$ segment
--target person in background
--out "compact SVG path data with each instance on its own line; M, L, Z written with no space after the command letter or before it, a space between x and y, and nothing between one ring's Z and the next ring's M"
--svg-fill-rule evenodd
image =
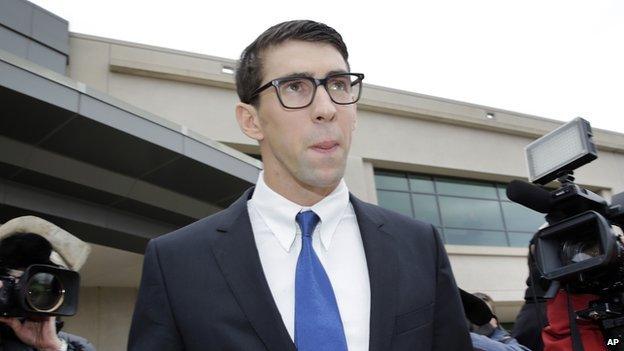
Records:
M512 337L508 331L500 325L496 316L494 302L490 296L484 293L478 292L471 294L478 298L486 304L492 315L491 321L481 325L476 325L470 322L470 334L473 347L475 351L531 351L530 349L518 343L518 341Z

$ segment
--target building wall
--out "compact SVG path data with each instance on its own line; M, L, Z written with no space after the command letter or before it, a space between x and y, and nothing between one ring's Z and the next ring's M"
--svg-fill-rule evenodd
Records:
M74 35L70 39L72 63L69 68L70 76L88 85L217 141L232 145L253 147L255 143L240 132L234 116L234 106L238 99L232 87L217 87L219 81L202 77L209 76L208 69L200 70L214 60L200 55L179 53L172 50L159 51L121 42ZM372 111L368 108L360 109L351 154L377 166L442 175L451 175L471 178L504 181L527 176L523 149L535 136L514 135L512 131L504 132L472 126L453 124L442 118L435 118L434 113L474 114L471 110L460 104L452 106L426 106L439 111L428 111L433 115L428 118L416 118L393 113ZM601 148L599 160L577 171L579 183L596 188L624 190L622 155L622 149L618 153ZM199 78L194 82L176 73L176 69ZM378 87L365 87L363 100L367 99L371 89L378 96ZM535 123L537 130L540 122L518 116L524 122ZM122 63L127 67L125 73L119 73ZM232 79L227 74L221 80ZM143 66L147 73L138 68Z
M539 136L559 126L560 122L494 109L367 85L359 108L357 129L354 138L345 176L349 187L358 197L376 204L374 169L379 168L501 182L527 177L523 147ZM234 115L234 105L238 101L233 88L232 77L221 72L221 68L235 64L232 60L73 34L70 39L71 63L69 67L70 77L207 137L247 152L257 152L257 145L239 131ZM466 290L489 293L497 302L502 321L512 321L521 304L524 293L524 281L527 275L525 248L446 245L458 284ZM87 288L84 310L94 311L93 317L80 317L67 326L93 336L104 348L111 332L104 326L112 317L120 318L119 331L129 323L135 291L131 289ZM606 131L595 131L600 159L576 172L580 184L607 195L624 190L624 136ZM493 120L485 120L482 115L491 110L497 117ZM86 325L97 325L97 331L86 331ZM104 301L113 313L103 313ZM123 338L117 334L112 340Z
M64 319L65 325L63 330L84 337L94 345L98 351L114 351L125 350L126 348L132 313L138 292L138 288L116 287L82 287L80 293L79 311L75 316Z
M27 1L21 0L0 1L0 50L4 50L64 75L66 73L67 57L69 49L68 44L69 38L68 25L67 21Z

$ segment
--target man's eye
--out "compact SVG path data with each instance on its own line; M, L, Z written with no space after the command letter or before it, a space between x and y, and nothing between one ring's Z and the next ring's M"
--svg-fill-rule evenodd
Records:
M303 90L303 83L300 81L293 81L287 83L284 89L289 92L299 92Z
M345 81L339 80L335 80L337 81L331 81L329 86L331 90L342 91L344 91L348 89L347 84Z

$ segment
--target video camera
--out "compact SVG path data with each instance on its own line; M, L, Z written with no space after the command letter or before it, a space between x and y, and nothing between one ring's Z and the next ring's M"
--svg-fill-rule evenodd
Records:
M577 118L529 144L525 149L531 184L520 181L512 181L507 188L507 195L510 200L546 215L547 226L540 228L532 240L536 250L531 255L540 274L551 285L542 298L552 298L563 285L569 294L588 293L598 295L597 299L590 302L588 308L574 312L569 305L570 326L575 350L582 348L574 321L577 317L598 322L606 340L624 340L624 248L622 228L624 224L624 193L613 195L611 204L598 195L574 183L573 171L598 158L589 122L581 118ZM543 186L556 179L561 185L552 191ZM624 346L616 345L614 350L624 350Z
M512 181L507 188L507 195L510 200L546 215L547 226L540 229L535 236L535 262L543 278L572 285L577 292L592 293L600 295L613 291L624 292L624 245L618 238L623 234L620 228L624 223L624 192L613 196L613 205L598 195L574 183L573 170L598 158L589 122L581 118L577 118L533 142L525 148L531 183ZM542 186L556 179L560 182L560 187L550 191Z
M76 313L78 302L79 280L79 274L74 271L49 265L36 264L30 266L18 277L13 274L7 274L0 276L1 285L0 290L0 315L4 317L49 316L70 316ZM7 273L15 270L4 269Z

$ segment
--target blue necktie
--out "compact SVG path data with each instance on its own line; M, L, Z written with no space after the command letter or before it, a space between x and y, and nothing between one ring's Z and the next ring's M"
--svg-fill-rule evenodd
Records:
M297 213L296 220L302 231L302 246L297 263L295 283L295 341L298 351L347 351L347 346L342 323L335 296L328 277L312 246L312 234L319 220L318 216L312 211Z

